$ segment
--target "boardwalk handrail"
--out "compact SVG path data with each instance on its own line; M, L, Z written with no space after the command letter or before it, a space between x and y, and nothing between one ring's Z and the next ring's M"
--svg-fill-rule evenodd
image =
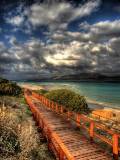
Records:
M100 119L108 120L114 123L118 124L119 122L119 121L109 118L105 116L99 115L101 114L93 113L92 112L91 118L96 118L96 120L102 120ZM118 131L120 131L120 129L112 128Z
M67 110L64 106L60 105L55 102L52 101L48 99L42 95L38 94L34 92L32 92L32 95L36 98L40 100L43 105L44 103L45 107L46 107L57 113L57 114L66 115L67 119L70 120L70 119L74 121L78 127L80 127L88 131L89 133L90 139L92 142L94 137L99 139L111 146L112 146L113 158L117 160L118 160L120 149L119 142L120 138L120 134L115 132L116 131L111 130L100 124L91 119L86 116L82 114L77 113ZM105 135L105 133L110 135L111 137L112 138L108 138L108 137L101 134L98 132L103 132Z
M59 145L61 149L61 151L64 153L61 153L61 157L62 160L63 157L62 156L64 156L65 154L66 158L67 158L71 160L74 160L74 158L68 150L64 144L63 142L62 144L62 142L58 135L54 132L53 131L52 135L56 141Z
M46 134L48 140L49 138L52 139L53 138L59 147L59 154L58 152L59 158L61 160L63 160L65 156L68 160L75 160L71 153L69 151L63 143L58 135L54 132L50 133L52 132L48 131L49 132L47 136ZM27 102L28 103L31 110L34 115L34 116L38 122L40 119L40 113L38 109L31 101L28 95L26 93L24 94ZM46 123L42 121L43 124L41 125L47 126L47 124ZM49 139L48 141L48 147L49 145ZM43 126L42 130L44 128Z

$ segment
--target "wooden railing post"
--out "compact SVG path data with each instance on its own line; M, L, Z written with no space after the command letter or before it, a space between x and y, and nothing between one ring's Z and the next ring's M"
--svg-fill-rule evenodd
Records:
M70 111L67 111L67 120L71 119L70 118Z
M52 107L50 107L52 111L53 107L53 102L51 100L51 105L50 106Z
M60 109L60 113L63 114L63 107L61 105Z
M46 104L46 97L45 99L45 106Z
M54 112L54 102L52 100L52 109Z
M52 111L52 100L50 103L50 108Z
M51 103L49 99L49 109L51 107Z
M114 134L112 139L113 141L113 158L116 160L118 160L118 153L119 155L118 146L118 135L116 134Z
M59 159L60 160L64 160L64 154L62 150L60 148Z
M47 98L47 106L49 109L49 100Z
M41 102L43 103L43 95L41 98Z
M80 127L80 114L76 114L76 123L77 127Z
M40 100L41 102L41 95L39 95Z
M90 123L90 140L93 141L94 133L94 122L92 120Z
M56 104L56 111L58 114L58 104Z
M45 104L45 98L43 96L43 104Z
M47 97L46 99L46 107L47 105Z
M45 96L44 98L44 105L45 103Z

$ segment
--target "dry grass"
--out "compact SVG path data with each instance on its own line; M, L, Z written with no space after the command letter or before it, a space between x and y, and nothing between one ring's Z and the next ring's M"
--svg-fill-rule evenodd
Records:
M41 141L40 140L40 134L38 134L37 129L32 118L31 113L27 108L26 104L25 104L23 99L19 98L18 99L12 98L9 97L5 98L2 97L0 107L0 152L3 154L0 154L0 160L50 160L54 159L52 155L49 152L47 148L47 144L45 142ZM11 140L12 136L9 135L13 135L13 138ZM6 105L3 104L6 103ZM8 137L7 139L5 138ZM3 149L5 148L6 150ZM16 101L16 105L15 103Z
M97 110L99 109L92 111L91 115L93 119L94 117L94 120L96 120L100 123L102 123L107 126L107 127L112 129L115 130L115 131L120 133L120 110L116 109L115 109L109 108L111 109L105 109Z

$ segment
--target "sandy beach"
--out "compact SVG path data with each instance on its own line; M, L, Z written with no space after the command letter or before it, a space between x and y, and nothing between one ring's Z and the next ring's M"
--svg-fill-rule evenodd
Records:
M28 83L24 84L17 84L22 88L24 88L32 90L38 90L45 89L45 87L37 85L31 84L26 84Z
M93 114L97 115L98 116L105 117L109 119L109 118L117 121L120 121L120 110L116 108L111 108L113 107L109 105L104 103L100 103L89 99L87 99L88 104L91 109L93 110ZM20 87L25 88L32 90L40 90L42 89L49 90L49 86L46 87L46 86L39 85L26 83L24 84L19 84Z

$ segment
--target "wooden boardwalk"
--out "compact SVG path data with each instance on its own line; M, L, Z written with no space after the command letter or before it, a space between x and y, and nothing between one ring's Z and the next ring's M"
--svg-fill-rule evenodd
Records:
M112 156L110 156L104 151L96 144L88 139L74 128L75 125L69 121L69 116L67 120L64 116L59 115L59 114L54 112L50 109L54 106L50 107L46 107L46 105L42 103L41 102L38 98L32 95L25 94L26 99L34 116L34 117L37 122L39 126L42 130L43 134L46 138L48 142L48 145L49 149L53 151L56 157L56 159L63 160L67 160L65 159L72 160L112 160ZM56 105L56 110L58 109Z

